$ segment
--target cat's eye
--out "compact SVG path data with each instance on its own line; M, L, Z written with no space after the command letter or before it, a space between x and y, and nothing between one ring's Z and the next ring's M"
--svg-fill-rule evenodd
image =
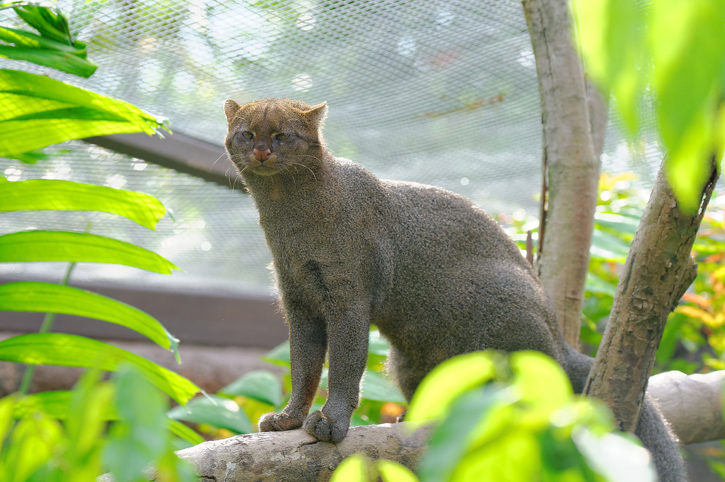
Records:
M247 139L253 139L254 135L252 132L248 131L242 131L242 136Z
M291 136L288 134L284 133L280 133L274 136L276 140L285 140L289 138Z

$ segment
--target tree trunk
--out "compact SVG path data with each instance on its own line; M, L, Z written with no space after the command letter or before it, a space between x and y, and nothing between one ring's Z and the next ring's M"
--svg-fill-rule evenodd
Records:
M568 7L566 0L522 0L536 61L540 92L543 129L543 152L544 174L547 178L542 196L542 215L540 220L538 274L555 307L558 320L567 341L573 348L578 348L582 306L589 261L589 250L593 231L599 171L599 161L593 146L586 84L580 60L572 45ZM601 116L597 115L597 127Z
M701 220L715 184L718 174L713 157L709 182L705 187L699 213L694 216L685 215L678 208L677 203L661 168L623 269L614 299L612 312L586 386L584 393L604 400L612 409L621 429L631 431L636 427L643 397L668 315L676 306L679 300L696 276L697 266L690 254Z

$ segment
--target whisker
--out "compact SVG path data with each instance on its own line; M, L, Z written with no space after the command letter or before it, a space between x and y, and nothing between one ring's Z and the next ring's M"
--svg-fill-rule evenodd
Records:
M305 164L294 163L290 163L293 165L297 165L305 168L310 171L315 179L316 183L317 181L317 180L315 172L307 166L303 165Z
M209 173L213 169L216 163L223 157L227 154L226 152L221 155L213 162L208 171Z

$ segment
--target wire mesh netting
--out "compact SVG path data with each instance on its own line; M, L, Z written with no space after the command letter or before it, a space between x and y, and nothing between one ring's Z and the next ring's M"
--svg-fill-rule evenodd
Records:
M30 64L0 60L3 68L18 68L48 75L132 103L152 113L169 118L173 130L220 146L227 128L221 106L228 97L241 103L263 97L285 97L330 104L325 136L332 152L359 162L380 177L415 181L440 186L463 194L490 212L536 214L541 175L541 125L535 63L519 0L451 1L352 0L292 1L145 0L73 1L59 1L56 5L70 17L74 33L88 43L89 55L100 67L88 81ZM0 172L10 179L61 178L143 191L158 196L174 213L176 221L165 219L156 233L107 215L28 213L0 216L0 234L34 227L83 229L90 218L93 232L130 241L162 253L185 271L168 278L110 266L81 266L74 276L76 280L159 284L167 289L224 291L235 294L269 290L270 279L266 266L270 260L251 200L239 192L94 146L76 142L64 144L53 160L31 166L1 158ZM635 156L618 133L615 120L608 133L602 168L612 172L634 170L646 186L660 158L658 146L645 135ZM8 265L0 268L0 274L58 276L63 267ZM6 12L0 15L3 25L16 21Z

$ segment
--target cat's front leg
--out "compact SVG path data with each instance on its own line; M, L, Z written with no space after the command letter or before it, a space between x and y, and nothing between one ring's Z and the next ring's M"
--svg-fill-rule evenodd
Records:
M337 443L344 438L348 430L352 414L358 405L361 386L361 379L366 365L369 333L369 313L366 307L360 306L355 308L346 310L339 316L331 316L327 322L329 358L328 397L322 409L309 415L304 424L305 431L319 440Z
M268 431L282 431L301 428L308 414L318 388L325 357L327 336L324 321L320 319L312 319L298 314L297 310L288 308L287 316L290 329L290 349L292 390L289 402L281 413L268 413L262 416L259 421L259 430L263 432Z

